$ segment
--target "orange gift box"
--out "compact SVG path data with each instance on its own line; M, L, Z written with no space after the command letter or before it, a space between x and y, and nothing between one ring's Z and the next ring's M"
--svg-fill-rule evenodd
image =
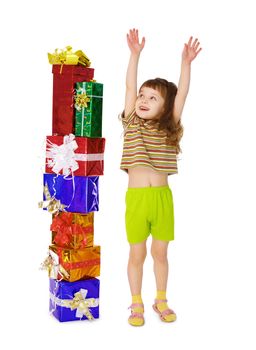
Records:
M86 279L100 276L100 246L95 246L82 249L67 249L53 245L49 246L49 248L51 257L54 259L54 265L58 266L57 271L50 271L50 278L63 279L67 281L72 282L82 279Z

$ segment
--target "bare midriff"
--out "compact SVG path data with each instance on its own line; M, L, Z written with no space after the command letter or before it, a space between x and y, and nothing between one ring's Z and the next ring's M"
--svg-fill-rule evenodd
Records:
M129 188L133 187L150 187L163 186L167 186L168 184L168 174L159 172L147 167L137 166L138 167L130 168L128 170L129 179L128 186Z

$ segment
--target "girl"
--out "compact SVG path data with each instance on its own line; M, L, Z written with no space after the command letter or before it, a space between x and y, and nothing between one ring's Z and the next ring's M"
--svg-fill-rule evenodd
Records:
M178 88L172 83L160 78L149 80L142 84L137 97L137 71L140 54L145 44L145 37L139 42L138 30L132 29L127 36L128 45L131 52L127 71L126 82L125 108L121 118L124 128L124 145L120 168L128 173L129 179L126 195L126 211L125 215L127 239L130 244L130 250L128 266L128 277L132 296L131 313L128 322L134 326L142 326L144 322L144 308L141 295L143 268L143 264L146 256L146 242L150 232L152 236L151 252L154 262L154 271L156 283L156 296L153 308L159 315L162 321L171 322L176 320L176 315L168 306L166 296L168 269L167 250L169 241L174 240L174 219L172 193L168 183L168 175L177 173L177 163L176 156L180 151L179 142L183 133L183 129L180 119L189 88L191 63L201 50L199 41L191 37L183 49L182 56L181 73Z

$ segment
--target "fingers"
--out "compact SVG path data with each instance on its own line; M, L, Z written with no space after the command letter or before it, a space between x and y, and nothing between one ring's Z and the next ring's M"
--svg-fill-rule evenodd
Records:
M129 30L129 34L127 34L127 42L129 37L129 42L130 44L133 43L139 44L139 33L138 29L137 29L134 28ZM140 46L141 44L144 48L145 42L145 38L143 37Z
M192 35L189 39L188 44L186 46L187 48L192 50L194 51L196 55L203 49L198 47L201 45L200 44L200 41L199 43L198 38L195 38L193 41L193 37Z
M192 35L189 39L189 40L187 44L188 47L190 47L193 39Z
M197 57L198 53L203 49L201 48L195 52L195 53Z
M141 43L141 48L143 49L145 45L145 37L143 37Z

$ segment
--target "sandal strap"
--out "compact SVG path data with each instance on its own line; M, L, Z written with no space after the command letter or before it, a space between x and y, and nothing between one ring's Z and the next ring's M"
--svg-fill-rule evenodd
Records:
M165 317L166 316L171 314L175 314L173 310L169 309L164 310L162 313L161 311L161 316Z
M142 313L134 312L133 311L129 317L129 319L134 318L139 318L144 319L144 317Z
M156 299L154 300L155 304L165 303L169 300L165 299Z
M142 303L135 303L131 304L128 308L129 309L140 308L144 309L144 304Z

